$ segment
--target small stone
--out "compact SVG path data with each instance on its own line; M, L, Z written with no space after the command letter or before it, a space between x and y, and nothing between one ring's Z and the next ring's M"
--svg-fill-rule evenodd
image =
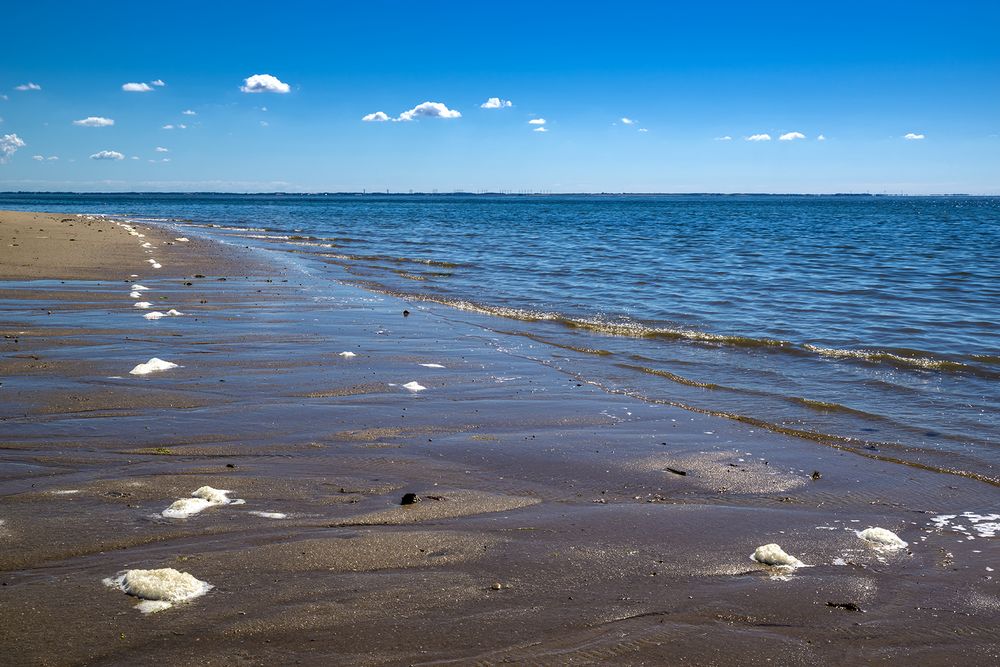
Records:
M503 586L500 582L496 582L492 584L491 588L494 590L503 590Z
M414 493L407 493L403 495L399 505L411 505L421 501L420 497Z
M819 471L814 470L811 474L810 476L813 480L817 480L821 479L822 475Z
M410 315L410 311L404 309L402 312L402 313L404 317L408 317Z

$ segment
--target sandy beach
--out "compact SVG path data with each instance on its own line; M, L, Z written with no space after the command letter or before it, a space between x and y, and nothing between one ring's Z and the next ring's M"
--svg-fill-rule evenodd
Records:
M0 654L9 665L145 664L346 665L494 664L994 664L1000 659L999 520L976 509L998 506L999 489L988 481L885 461L734 421L603 390L528 354L505 354L506 334L455 319L446 308L341 286L320 295L294 263L152 223L83 215L0 212ZM173 568L212 586L202 594L151 614L136 608L142 598L105 583L131 570ZM776 543L804 566L783 568L751 559L757 547ZM872 526L894 532L906 546L874 542L859 535ZM156 359L170 366L144 374L139 367ZM206 486L229 494L196 496Z

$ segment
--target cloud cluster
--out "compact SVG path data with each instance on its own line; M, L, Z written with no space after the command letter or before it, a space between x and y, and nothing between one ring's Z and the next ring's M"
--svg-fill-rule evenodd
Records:
M498 97L491 97L479 106L484 109L497 109L511 107L513 106L511 101L502 99Z
M925 137L925 135L911 132L904 135L904 139L912 141L913 140L923 140Z
M188 126L185 124L167 124L163 126L162 125L162 129L167 130L179 129L184 130L182 129L187 129Z
M18 149L23 148L26 144L17 134L7 134L0 136L0 164L7 162L10 158Z
M73 125L88 127L104 127L113 126L115 122L113 119L108 118L91 116L83 119L73 121Z
M623 117L620 119L623 124L628 125L632 125L636 123L636 121L627 117Z
M36 91L41 90L41 86L37 84L32 82L28 82L28 83L15 86L15 90L22 91Z
M285 94L290 92L290 86L271 74L255 74L246 78L240 90L245 93L270 93Z
M149 84L138 82L130 82L122 85L121 88L124 92L150 92L154 89Z
M106 150L102 150L97 153L90 155L90 159L97 160L124 160L124 155L118 151Z
M780 135L779 138L780 141L788 141L801 140L806 138L804 134L800 132L794 131Z
M761 133L757 134L754 134L746 137L745 140L750 142L771 141L771 136L766 133Z
M52 156L46 157L42 155L32 155L32 159L36 161L58 161L60 157L56 156Z
M418 105L411 109L403 112L396 118L391 117L383 111L379 111L362 116L362 122L385 122L389 121L400 122L408 122L418 118L436 118L449 119L460 118L462 114L458 111L453 109L449 109L444 103L427 101Z

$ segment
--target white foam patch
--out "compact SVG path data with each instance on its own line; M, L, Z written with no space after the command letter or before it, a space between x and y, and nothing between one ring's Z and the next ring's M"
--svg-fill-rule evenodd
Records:
M773 543L765 545L759 546L751 556L751 559L759 563L772 566L792 568L804 567L804 563L798 559L788 554L777 544Z
M988 538L996 537L1000 530L1000 513L979 514L975 512L967 511L960 514L943 514L932 517L930 524L938 530L948 529L966 534L975 533L975 537ZM969 526L963 524L957 521L967 522Z
M142 375L171 369L179 367L177 363L169 362L155 357L144 363L136 365L129 373L132 375Z
M145 291L149 290L149 288L140 284L136 284L132 285L132 290L135 291ZM130 277L138 277L134 275L133 275Z
M153 247L151 243L149 242L145 242L141 244L141 247L146 248L151 248Z
M130 298L137 299L141 298L142 294L141 292L137 291L133 291L129 293Z
M288 518L286 514L277 512L257 511L250 511L249 514L265 518L272 519L283 519Z
M177 500L160 513L165 518L187 518L201 512L210 507L231 504L242 504L246 501L239 499L231 499L227 496L231 491L218 489L208 486L203 486L194 491L191 497Z
M349 351L345 351L340 353L337 355L345 358L352 358L358 356L354 353Z
M878 527L870 527L862 531L857 532L858 537L880 548L891 550L895 550L905 548L908 544L891 531Z
M103 583L142 600L136 607L143 613L153 613L170 608L173 604L192 600L209 592L214 586L196 578L192 575L172 568L163 568L151 570L135 569L126 571L116 577L103 579Z
M167 316L167 314L159 311L153 311L143 315L144 318L148 320L156 320Z
M185 314L175 309L169 309L171 310L167 311L167 315L172 316L182 316Z
M425 363L423 364L418 364L421 366L426 368L437 369L443 369L446 367L442 365L434 363Z
M410 382L402 385L401 386L411 392L415 393L426 390L426 388L415 381Z
M70 495L79 493L79 489L63 489L59 490L53 490L49 491L50 494L57 495Z
M136 302L134 305L135 308L146 309L150 308L152 306L151 302L141 301L140 302Z
M162 268L162 265L159 263L155 262L151 265L153 269L158 269Z
M174 241L183 242L189 242L189 239L185 237L178 237L174 239L176 240Z

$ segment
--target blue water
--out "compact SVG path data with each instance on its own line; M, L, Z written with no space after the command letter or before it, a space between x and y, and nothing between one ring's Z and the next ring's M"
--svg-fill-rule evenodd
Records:
M639 397L749 418L768 424L865 443L873 450L893 444L952 457L952 466L978 468L1000 465L1000 344L1000 198L701 196L565 196L531 197L456 196L0 195L0 208L105 213L188 220L197 229L315 258L331 278L359 283L376 290L447 304L459 313L486 313L496 329L524 333L534 355L575 375Z

